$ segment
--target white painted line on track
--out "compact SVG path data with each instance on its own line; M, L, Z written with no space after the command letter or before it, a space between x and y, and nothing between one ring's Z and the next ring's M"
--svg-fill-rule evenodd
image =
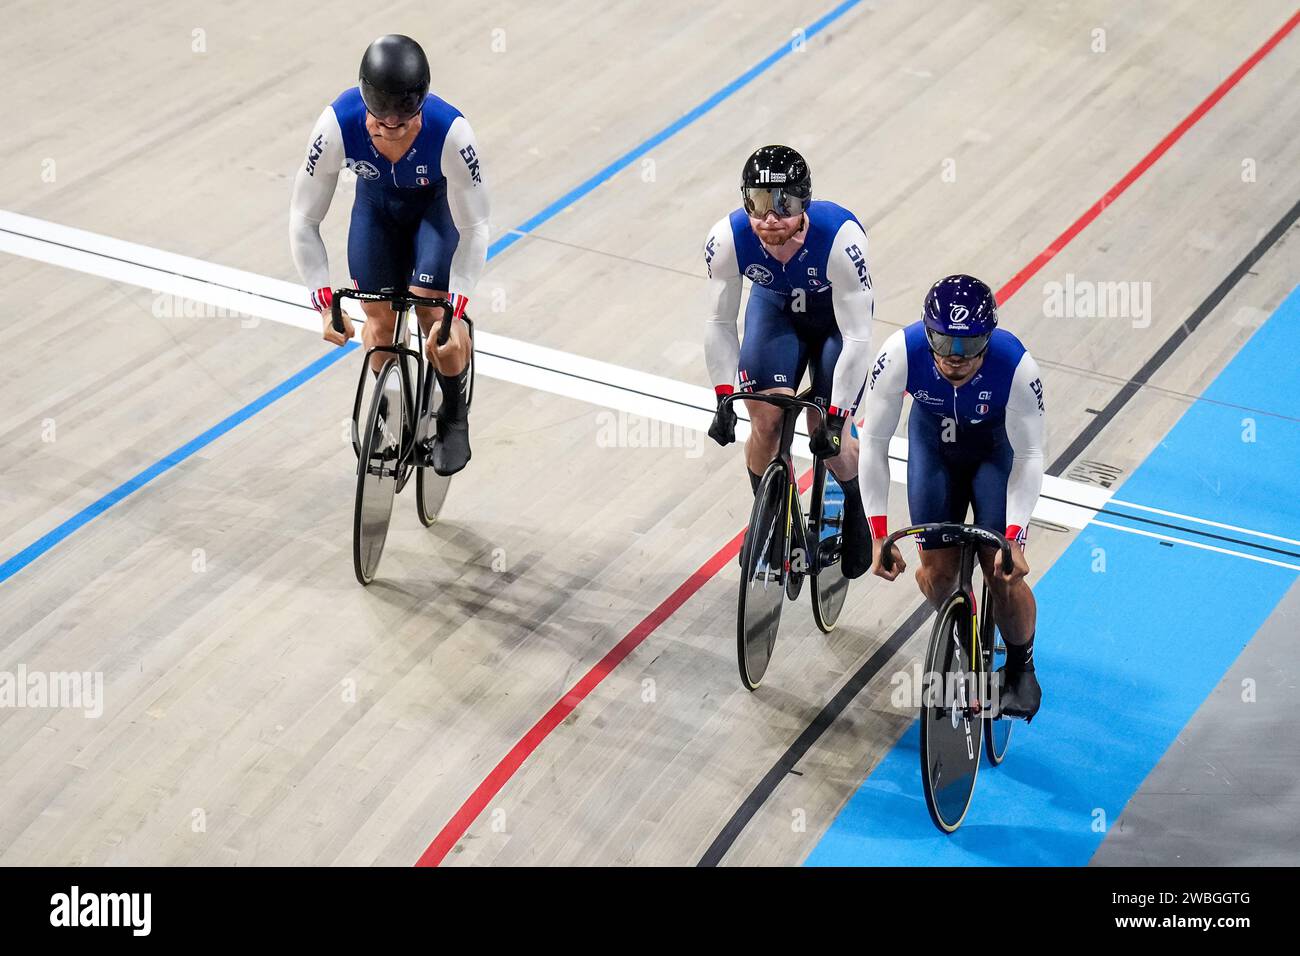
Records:
M286 281L7 211L0 209L0 251L116 281L213 305L234 313L261 318L320 334L320 318L309 305L305 287ZM477 371L484 376L697 431L706 431L712 419L713 390L476 329ZM1046 475L1034 519L1081 530L1112 500L1111 492L1105 488ZM1127 506L1256 536L1300 545L1291 539L1122 501ZM897 436L890 441L891 480L905 485L908 442ZM1297 566L1186 541L1182 543L1287 567ZM1098 525L1152 537L1164 536L1098 521ZM749 434L744 418L736 426L739 441ZM806 448L797 447L795 457L810 459Z
M1110 523L1096 518L1091 524L1098 526L1191 547L1229 555L1257 562L1300 571L1300 565L1290 563L1198 542L1191 541L1161 533L1156 533Z

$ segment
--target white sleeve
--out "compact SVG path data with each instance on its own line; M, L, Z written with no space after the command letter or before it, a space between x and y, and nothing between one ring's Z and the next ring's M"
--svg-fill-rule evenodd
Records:
M853 415L872 359L871 332L874 313L874 298L867 260L867 237L861 226L851 218L843 224L837 233L827 265L827 278L830 283L835 316L843 341L842 349L834 370L830 404Z
M1024 353L1014 373L1006 408L1006 432L1013 451L1013 460L1007 487L1006 520L1008 526L1025 531L1040 493L1043 475L1044 447L1044 401L1040 370L1029 352Z
M729 218L724 217L712 229L704 247L705 261L709 276L706 292L706 307L705 354L707 366L713 386L735 385L740 351L740 342L737 326L743 282L741 277Z
M451 261L448 294L468 298L473 292L485 266L488 247L490 203L483 180L481 162L473 132L467 120L462 116L454 120L447 132L441 160L441 168L447 182L447 197L452 218L459 234L459 241Z
M888 456L889 444L900 419L908 375L908 360L904 330L899 329L889 336L872 365L864 405L863 422L860 430L859 481L865 514L871 519L886 517L890 474Z
M332 202L339 174L344 165L345 151L341 132L333 107L327 106L314 127L305 158L295 177L290 205L290 247L295 264L310 293L331 285L327 251L319 227Z

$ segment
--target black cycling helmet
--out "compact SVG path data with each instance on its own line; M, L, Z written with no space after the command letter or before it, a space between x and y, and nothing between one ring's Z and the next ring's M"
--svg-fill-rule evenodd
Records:
M359 71L359 89L368 112L381 119L393 116L408 120L421 110L430 87L430 68L426 55L417 41L404 35L385 35L371 43L364 54Z
M747 160L742 172L742 195L745 210L749 215L761 218L770 210L783 217L795 216L803 213L812 197L812 184L808 164L797 151L785 145L769 145L756 150Z

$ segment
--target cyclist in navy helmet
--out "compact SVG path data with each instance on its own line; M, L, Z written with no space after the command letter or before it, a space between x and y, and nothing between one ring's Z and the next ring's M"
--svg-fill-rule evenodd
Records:
M904 394L911 394L914 405L908 421L907 489L911 523L967 522L967 510L973 508L974 524L1005 535L1013 544L1014 569L1007 575L993 565L996 551L981 549L980 559L990 590L995 619L1008 649L999 701L1003 714L1031 719L1041 705L1041 689L1034 671L1035 598L1025 578L1029 569L1023 552L1029 520L1039 494L1043 472L1044 398L1038 365L1014 334L998 327L998 308L993 291L981 280L960 273L936 281L925 298L921 319L890 335L872 366L865 402L859 463L861 491L872 534L872 571L891 582L906 567L896 547L891 550L892 570L881 567L882 544L888 534L887 501L890 477L887 451L902 411ZM922 537L918 540L920 565L916 575L919 588L936 610L957 586L960 553L954 546Z

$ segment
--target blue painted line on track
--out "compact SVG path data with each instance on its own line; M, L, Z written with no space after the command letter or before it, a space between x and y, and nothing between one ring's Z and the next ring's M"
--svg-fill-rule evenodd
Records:
M5 581L92 520L218 438L338 361L351 348L335 350L317 360L208 430L135 475L0 564L0 584ZM682 116L615 160L516 228L508 231L490 245L487 256L489 262L527 234L581 199L646 153L696 121L794 51L793 39L769 55ZM804 39L810 39L859 4L862 0L845 0L804 30Z

